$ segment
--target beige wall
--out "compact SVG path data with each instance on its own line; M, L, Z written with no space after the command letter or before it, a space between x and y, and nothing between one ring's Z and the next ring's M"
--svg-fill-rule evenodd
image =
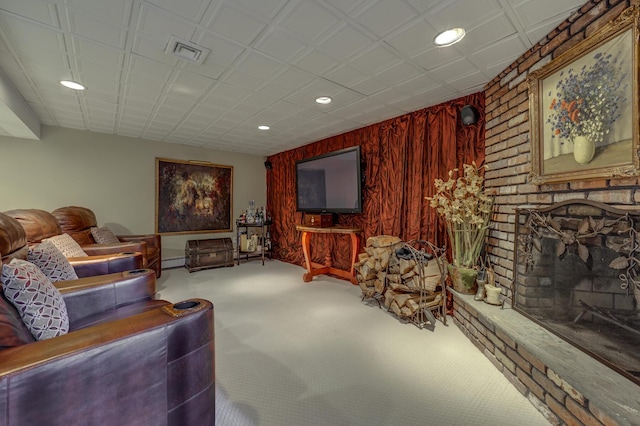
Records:
M95 212L99 225L106 225L117 233L153 233L155 225L155 157L185 160L209 161L213 163L233 166L233 217L237 218L252 198L258 206L266 205L266 175L263 156L234 153L181 145L53 127L42 126L42 139L38 141L0 136L0 211L21 208L37 208L50 211L62 206L73 205L88 207ZM212 233L174 236L162 236L163 258L183 256L186 240L222 237L231 237L235 242L234 233Z

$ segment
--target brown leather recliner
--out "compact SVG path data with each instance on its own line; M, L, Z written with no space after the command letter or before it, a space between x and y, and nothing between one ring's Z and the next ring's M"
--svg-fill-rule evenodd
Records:
M37 342L23 323L17 311L0 290L0 423L15 426L40 424L57 425L95 424L106 425L214 425L215 411L213 306L208 300L194 299L174 304L161 300L153 300L155 293L155 273L147 269L54 283L62 293L69 315L70 333ZM24 258L28 251L24 230L17 221L0 213L0 252L5 253L0 264L9 262L13 257Z
M144 264L144 259L142 253L146 248L145 243L132 243L127 246L121 245L100 245L84 246L83 249L89 257L76 257L68 259L79 277L83 277L107 274L142 268ZM3 213L17 220L25 231L28 245L32 245L40 243L44 239L62 234L62 230L54 216L50 213L40 209L15 209Z
M96 217L93 211L85 207L73 206L69 206L56 209L52 213L57 220L63 232L70 235L83 247L88 244L95 244L96 242L91 232L91 228L98 227ZM154 270L158 279L161 275L161 238L159 234L147 234L143 235L118 235L117 237L122 243L139 242L146 242L146 251L144 254L146 267Z

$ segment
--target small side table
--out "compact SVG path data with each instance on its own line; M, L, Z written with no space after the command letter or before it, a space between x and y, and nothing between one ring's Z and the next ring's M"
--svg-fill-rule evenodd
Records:
M349 280L352 284L357 285L357 280L354 273L355 271L354 266L358 252L358 239L357 234L363 231L359 228L351 228L338 226L322 228L312 227L297 225L296 229L302 233L301 240L307 271L303 276L304 282L310 282L314 276L324 274L331 274ZM351 267L349 271L339 269L332 266L331 257L331 253L326 253L324 265L313 262L311 262L310 251L310 234L330 234L332 233L349 234L351 238Z

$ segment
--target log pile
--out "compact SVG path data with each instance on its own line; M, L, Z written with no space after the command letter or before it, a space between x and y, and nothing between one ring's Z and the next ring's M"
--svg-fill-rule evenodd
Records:
M368 237L365 252L359 255L359 261L355 266L359 285L362 291L363 298L373 298L384 304L391 311L401 318L413 318L423 308L428 308L439 305L443 302L443 296L441 292L437 292L437 287L441 285L442 272L438 262L434 259L428 261L424 253L413 254L407 251L408 255L399 257L397 251L406 245L397 237L384 236Z

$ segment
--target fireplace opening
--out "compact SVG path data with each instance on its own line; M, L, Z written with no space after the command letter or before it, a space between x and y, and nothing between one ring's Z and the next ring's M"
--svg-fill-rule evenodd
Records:
M518 209L516 216L516 242L514 292L514 308L518 311L636 383L640 385L640 313L637 298L640 292L635 286L635 281L639 281L640 261L638 255L640 212L621 210L596 202L581 200L571 200L540 209Z

